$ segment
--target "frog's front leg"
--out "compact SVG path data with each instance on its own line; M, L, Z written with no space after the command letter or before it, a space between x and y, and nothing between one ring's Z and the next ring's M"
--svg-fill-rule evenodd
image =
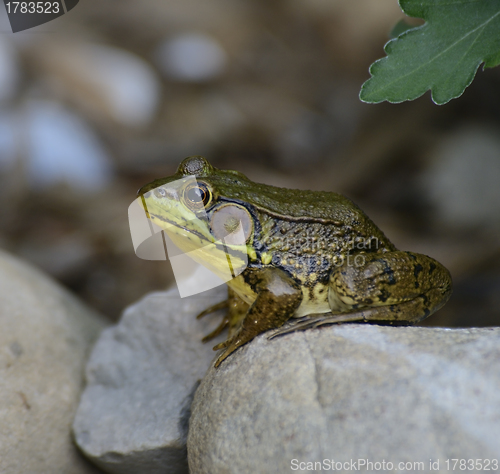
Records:
M237 332L226 341L215 346L213 350L225 349L223 353L219 356L215 364L215 368L235 350L253 339L258 335L270 329L278 328L291 317L302 301L302 292L299 284L292 279L286 272L275 268L265 268L256 270L248 269L243 276L257 296L255 300L248 310Z

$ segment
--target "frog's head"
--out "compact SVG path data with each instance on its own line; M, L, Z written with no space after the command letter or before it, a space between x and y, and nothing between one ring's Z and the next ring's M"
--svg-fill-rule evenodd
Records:
M245 206L236 200L227 198L237 192L238 182L249 180L239 172L217 170L202 156L192 156L183 160L174 176L156 180L142 187L138 193L149 219L167 233L176 246L200 263L212 269L219 266L227 267L227 252L231 251L233 256L238 255L246 264L247 245L252 239L254 228L252 216Z
M180 164L174 176L158 179L140 188L138 192L140 196L158 187L173 181L191 177L199 178L200 182L203 182L212 189L214 196L226 196L224 197L238 196L242 186L252 183L244 174L237 171L229 170L221 170L211 165L206 158L199 156L191 156L184 159Z

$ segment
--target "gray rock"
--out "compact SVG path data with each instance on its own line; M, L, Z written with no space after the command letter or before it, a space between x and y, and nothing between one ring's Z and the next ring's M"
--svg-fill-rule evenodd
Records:
M84 363L91 345L104 325L102 319L85 307L59 286L35 269L0 251L0 468L1 474L52 474L56 473L75 474L98 473L97 469L85 460L74 445L71 438L71 425L82 388Z
M94 349L87 367L87 384L74 423L74 433L77 444L93 462L112 473L187 473L186 442L188 421L193 394L215 356L211 348L225 337L221 336L207 344L201 344L201 338L215 328L221 319L211 315L198 322L194 316L209 306L225 299L227 292L225 288L218 289L185 299L180 299L176 290L151 294L126 310L117 326L104 330Z
M445 460L453 458L498 459L500 455L500 328L452 329L414 327L386 327L371 325L346 324L315 329L270 340L264 334L237 351L217 369L211 368L196 392L189 426L188 447L190 473L264 473L309 472L307 462L325 462L327 472L332 461L346 462L361 460L392 462L397 472L399 462L424 462L423 471L430 472L429 461L440 461L440 470L446 471Z

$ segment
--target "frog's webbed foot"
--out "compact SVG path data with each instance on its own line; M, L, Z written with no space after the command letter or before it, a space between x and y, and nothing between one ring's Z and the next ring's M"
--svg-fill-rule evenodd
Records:
M365 312L361 311L359 312L340 314L334 314L330 312L317 314L312 314L298 319L279 329L269 336L269 340L279 336L318 327L324 325L343 323L347 322L366 321Z

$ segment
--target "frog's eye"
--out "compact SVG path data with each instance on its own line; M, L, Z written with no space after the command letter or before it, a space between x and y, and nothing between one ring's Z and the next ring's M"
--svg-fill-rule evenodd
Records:
M185 203L189 208L194 209L199 209L207 206L211 202L212 198L212 194L208 186L203 183L193 183L186 187L183 194Z

